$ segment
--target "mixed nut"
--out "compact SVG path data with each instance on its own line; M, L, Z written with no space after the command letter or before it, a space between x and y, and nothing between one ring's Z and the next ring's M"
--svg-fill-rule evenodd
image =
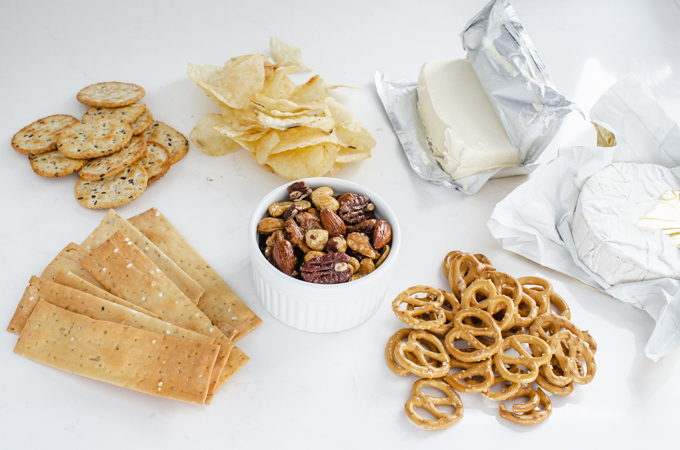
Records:
M388 222L374 218L375 206L367 196L349 193L336 196L332 188L325 186L312 190L306 182L300 181L291 184L287 189L290 201L275 202L268 209L270 217L263 218L259 223L257 229L261 237L261 248L266 258L284 274L313 283L332 284L356 280L369 274L382 264L389 254L392 230Z

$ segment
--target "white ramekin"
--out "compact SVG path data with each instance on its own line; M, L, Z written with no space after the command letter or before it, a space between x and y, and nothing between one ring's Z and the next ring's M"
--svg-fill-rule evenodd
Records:
M375 217L387 221L392 229L392 240L390 244L390 253L381 266L372 273L356 281L330 285L316 284L296 279L282 273L265 258L259 246L257 227L260 220L268 215L267 210L271 203L288 200L287 187L294 182L289 182L275 189L262 199L253 212L248 229L248 236L254 282L258 296L263 305L275 318L294 328L310 332L325 333L341 331L357 326L370 318L378 309L384 298L393 269L397 260L401 244L401 234L396 215L383 199L373 192L353 182L334 178L309 178L298 181L306 181L313 190L324 185L331 187L336 195L351 192L369 197L375 206Z

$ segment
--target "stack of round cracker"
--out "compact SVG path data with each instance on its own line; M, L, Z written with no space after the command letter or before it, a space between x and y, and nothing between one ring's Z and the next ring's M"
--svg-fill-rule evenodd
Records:
M183 135L162 122L154 121L151 113L144 104L135 103L146 94L142 87L134 84L117 82L105 82L91 85L81 90L76 97L80 102L90 106L81 121L69 115L54 115L39 120L21 129L12 139L12 147L18 152L29 156L30 163L35 173L41 176L51 178L65 176L77 171L80 177L75 186L75 195L78 202L87 208L96 209L111 208L127 204L139 197L148 185L164 176L172 164L177 162L188 152L188 141Z

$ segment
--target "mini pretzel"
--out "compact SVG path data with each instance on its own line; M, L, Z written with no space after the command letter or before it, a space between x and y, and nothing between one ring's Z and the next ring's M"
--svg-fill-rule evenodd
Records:
M407 338L412 329L408 328L405 328L398 331L389 338L385 351L385 356L388 368L398 375L403 376L409 375L411 372L398 364L394 359L396 345L400 342ZM413 356L407 353L407 357L413 362L417 362Z
M460 253L450 261L448 269L446 273L449 284L453 292L459 300L467 287L485 270L485 265L479 262L474 255L466 253Z
M419 379L414 384L412 388L412 395L405 405L406 413L410 420L420 427L430 430L436 430L446 428L454 424L463 417L464 411L463 403L457 393L447 384L441 380L429 379ZM423 385L431 387L439 390L446 394L446 397L434 397L423 393L419 390ZM421 406L434 416L437 420L428 420L419 415L414 409ZM441 412L437 408L438 405L454 406L454 412L451 414Z
M548 311L550 295L552 294L553 290L552 284L543 278L530 276L528 277L521 277L517 279L522 286L523 291L534 300L538 307L538 316Z
M569 306L563 298L559 295L553 291L549 298L549 303L548 312L552 312L552 305L555 305L560 311L559 316L563 317L569 320L571 319L571 315Z
M442 310L446 319L443 325L439 327L429 329L430 332L439 335L445 335L453 326L453 320L456 314L461 308L459 301L454 294L442 290L441 292L444 296L444 301L441 307Z
M403 368L423 378L433 378L442 377L449 373L450 365L450 359L444 347L439 339L432 334L426 331L411 331L406 342L401 341L396 344L394 355L396 362ZM412 354L415 358L415 362L408 358L406 354ZM436 366L436 362L439 362L439 366Z
M444 301L443 291L427 286L418 285L407 289L398 295L392 303L392 308L396 316L407 325L415 329L428 330L434 328L440 327L446 322L446 317L441 306ZM425 297L415 297L420 294L425 294Z
M449 374L443 377L444 381L446 382L457 391L467 393L477 393L487 391L494 383L494 376L492 363L492 359L489 358L478 363L468 363L451 359L451 368L463 368L464 370L453 374ZM476 381L473 377L481 377L482 381Z
M547 366L544 372L546 379L552 383L563 387L572 381L578 384L586 384L593 380L596 370L596 365L592 352L587 348L585 342L567 330L562 330L550 337L548 342L555 358L558 362L564 375L557 377ZM578 362L583 359L584 365ZM565 354L565 349L569 352Z
M454 318L454 327L449 331L445 337L444 344L446 348L455 359L465 362L478 362L491 356L497 352L500 348L503 340L500 329L493 318L488 312L475 308L462 310L457 313ZM467 351L456 348L454 345L455 339L462 339L468 342L475 349L471 351ZM476 318L482 322L483 327L479 327L462 323L467 318ZM488 338L493 341L487 344L480 341L477 337L484 338Z
M514 304L510 298L504 295L497 293L496 287L492 281L487 279L478 279L468 286L462 295L461 308L464 309L474 307L485 310L495 318L494 315L500 311L506 311L500 321L495 321L502 332L511 328L515 325L515 309ZM479 300L480 295L486 298L482 301Z
M573 391L573 381L564 386L559 386L552 383L547 380L542 374L545 368L551 364L549 363L543 366L542 366L537 377L535 381L537 384L539 386L549 393L560 396L565 396L570 395Z
M500 376L495 376L493 384L486 391L482 392L484 396L494 401L504 401L512 398L516 398L515 394L526 384L511 382ZM492 392L490 388L499 383L505 383L499 392ZM518 366L511 366L510 371L514 373L527 373L521 370Z
M552 355L550 345L538 337L529 335L515 335L507 338L503 341L498 353L494 354L494 362L496 369L501 376L507 380L519 383L529 383L535 380L539 372L539 368L550 360ZM522 366L528 368L528 373L524 374L520 373L513 373L506 368L506 364ZM529 344L534 346L541 350L541 354L530 354L521 344ZM520 356L514 356L503 353L510 348L513 348Z
M597 343L588 332L580 329L569 320L563 317L552 314L544 314L536 318L530 329L530 334L538 337L547 342L550 336L554 335L563 328L569 331L588 345L588 347L592 354L595 354L597 347Z
M496 287L497 292L510 298L513 302L513 304L521 300L523 290L521 285L518 280L506 273L495 271L486 271L480 274L480 279L484 279L491 280Z
M457 256L463 253L463 252L456 250L448 253L445 258L443 264L443 269L445 274L448 275L450 265L452 260ZM472 254L481 264L485 266L483 270L495 270L495 269L490 261L485 255L481 254Z
M523 327L527 327L531 325L538 316L538 306L534 298L525 292L523 287L522 295L517 302L514 303L515 309L515 325Z
M513 413L508 411L504 404L499 404L499 413L502 418L521 425L532 425L540 423L546 420L552 414L552 403L545 393L539 387L535 391L525 385L513 398L518 398L523 396L527 396L531 399L526 404L517 404L513 405ZM543 403L543 409L539 410L534 408Z

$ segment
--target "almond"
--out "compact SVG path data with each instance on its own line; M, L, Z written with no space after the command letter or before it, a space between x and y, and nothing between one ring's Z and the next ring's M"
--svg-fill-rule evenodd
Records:
M281 240L274 245L272 254L275 265L286 275L291 275L295 268L295 259L293 247L290 241L286 240Z
M343 220L334 212L329 209L325 208L321 210L320 216L322 225L324 229L326 229L331 237L344 237L346 233L346 226Z
M392 233L391 227L386 221L382 220L377 220L374 230L373 235L373 247L376 249L380 249L391 241Z

